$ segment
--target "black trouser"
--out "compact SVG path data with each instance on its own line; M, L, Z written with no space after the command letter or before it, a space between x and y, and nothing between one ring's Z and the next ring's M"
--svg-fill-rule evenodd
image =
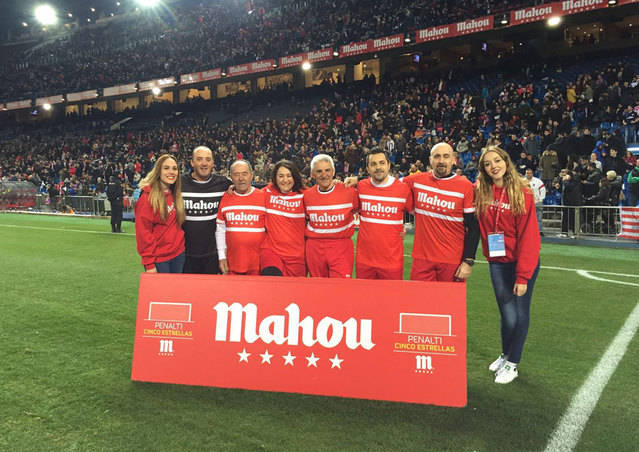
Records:
M209 256L197 257L187 255L185 261L183 273L200 274L221 274L219 267L218 257L217 253Z
M567 233L569 229L576 233L575 224L575 213L576 207L563 207L562 210L562 233Z
M121 225L123 213L123 208L122 203L113 202L111 205L111 223L113 232L121 232Z

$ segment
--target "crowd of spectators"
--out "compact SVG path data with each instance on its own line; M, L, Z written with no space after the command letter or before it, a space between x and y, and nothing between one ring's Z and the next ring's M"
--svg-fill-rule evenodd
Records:
M369 0L256 0L249 2L234 0L207 2L183 0L171 12L164 9L138 12L108 20L90 27L84 27L13 56L0 70L0 101L7 101L93 89L182 74L283 56L385 36L502 12L519 7L546 2L537 0L397 0L381 2Z
M633 128L639 113L639 87L633 67L619 63L597 68L593 73L580 75L564 88L542 69L534 69L536 82L507 80L486 92L470 93L456 86L456 78L467 79L467 72L442 78L426 74L376 81L373 76L351 84L328 84L317 89L324 95L306 112L296 111L295 101L288 99L289 116L281 119L265 117L239 121L213 122L199 111L176 121L158 122L142 130L107 131L103 128L86 129L91 117L78 122L78 126L46 127L16 134L0 143L0 177L9 180L29 180L50 196L101 194L111 176L119 177L130 195L161 153L169 152L177 156L184 172L189 170L190 151L200 144L215 150L216 167L223 175L233 160L247 158L254 165L256 184L266 181L275 162L283 158L292 159L307 176L310 159L319 152L334 156L338 177L360 174L364 154L375 145L390 151L394 174L400 176L428 170L429 152L434 144L445 140L454 147L456 154L455 171L474 181L477 174L477 163L481 150L488 145L499 145L509 153L522 175L531 167L549 188L545 204L583 205L592 203L614 205L618 204L621 182L636 165L636 159L627 150L619 129L602 129L597 137L590 131L600 126L606 111L613 109L618 113L614 118L620 126L625 121ZM247 104L246 94L223 100L227 108ZM479 80L495 79L496 74L489 74ZM270 103L274 97L261 93ZM624 114L630 107L634 116Z

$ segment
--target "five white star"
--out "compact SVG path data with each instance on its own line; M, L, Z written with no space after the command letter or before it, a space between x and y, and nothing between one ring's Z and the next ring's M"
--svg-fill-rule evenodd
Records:
M282 356L284 359L285 360L284 365L291 364L289 365L294 366L293 360L297 357L291 354L290 350L287 354L288 355L282 355Z
M341 364L344 360L345 359L340 359L337 354L336 354L334 358L329 359L329 362L330 360L332 364L331 368L332 368L336 367L341 369Z
M313 352L310 357L306 357L306 358L308 362L307 367L313 366L317 368L317 361L321 358L315 356Z
M240 356L239 362L240 362L244 361L248 363L248 357L252 354L246 352L245 348L243 348L242 352L240 352L236 353Z
M271 364L271 363L270 359L275 355L269 354L268 350L267 349L264 354L260 354L261 358L262 356L262 362L260 363L265 363Z
M306 356L307 363L307 367L318 367L317 363L321 358L316 356L313 351L310 356ZM345 360L340 358L337 353L333 358L328 358L331 363L331 368L337 368L341 369L341 364ZM282 355L284 362L284 366L289 365L294 366L295 355L292 355L289 350L286 355ZM267 363L271 365L271 358L275 355L271 354L267 348L264 353L259 355L262 359L261 364ZM239 357L239 362L244 362L248 363L248 359L251 354L246 351L246 347L241 350L243 351L237 353Z

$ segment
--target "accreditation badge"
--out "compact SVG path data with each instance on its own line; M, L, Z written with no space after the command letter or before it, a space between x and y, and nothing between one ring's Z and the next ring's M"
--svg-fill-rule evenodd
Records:
M488 234L488 241L489 257L501 257L506 256L505 239L504 232L494 233Z

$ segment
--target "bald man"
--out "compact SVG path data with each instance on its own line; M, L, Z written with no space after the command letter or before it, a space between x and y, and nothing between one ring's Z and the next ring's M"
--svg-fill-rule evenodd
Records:
M464 281L470 276L480 235L478 223L474 213L474 187L466 177L453 173L454 156L452 147L446 143L438 143L431 149L430 158L431 172L419 173L403 178L403 182L409 185L413 194L416 223L412 257L411 280L432 281Z
M186 258L183 273L216 274L220 273L215 237L218 207L223 195L231 184L230 179L214 173L215 165L212 150L205 146L198 146L193 150L191 162L192 170L191 174L185 174L182 179L182 192L186 214L186 219L182 226L185 234Z

